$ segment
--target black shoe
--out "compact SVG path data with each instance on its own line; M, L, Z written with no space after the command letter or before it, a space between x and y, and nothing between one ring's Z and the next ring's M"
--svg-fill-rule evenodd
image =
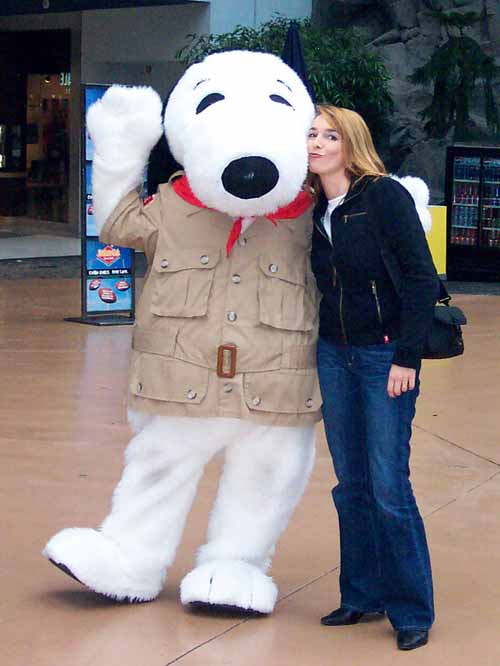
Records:
M411 650L427 644L428 640L428 630L402 630L397 632L397 645L399 650Z
M364 615L365 613L360 611L356 611L348 608L340 607L329 614L321 618L321 625L334 626L353 625L358 623Z

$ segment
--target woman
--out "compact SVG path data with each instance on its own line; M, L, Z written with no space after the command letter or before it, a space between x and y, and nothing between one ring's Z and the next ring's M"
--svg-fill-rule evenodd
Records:
M405 188L387 176L363 119L352 110L320 105L308 138L311 185L318 197L314 215L312 266L322 295L318 362L325 430L338 482L332 493L340 524L341 570L340 574L341 606L321 619L322 624L334 626L358 623L365 613L386 613L396 632L398 648L408 650L425 644L434 618L431 566L423 523L414 498L409 477L410 436L418 392L421 349L432 318L439 282L413 200Z

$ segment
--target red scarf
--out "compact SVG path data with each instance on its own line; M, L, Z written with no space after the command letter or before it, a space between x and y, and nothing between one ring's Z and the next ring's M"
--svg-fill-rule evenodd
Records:
M310 206L312 202L312 196L302 190L292 202L278 209L273 213L264 216L276 226L278 220L289 219L295 219L304 213ZM172 186L177 195L192 205L202 208L208 208L193 193L186 176L174 180ZM241 233L243 217L239 217L234 221L226 246L226 253L228 257L234 245Z

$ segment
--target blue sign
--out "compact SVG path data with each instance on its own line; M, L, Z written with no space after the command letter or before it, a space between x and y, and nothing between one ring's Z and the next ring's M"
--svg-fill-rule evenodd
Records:
M87 279L86 283L87 299L87 305L88 311L107 313L121 311L131 310L133 306L132 301L132 277L120 278L114 278L97 278Z
M94 146L84 122L84 133L82 183L82 207L84 226L82 242L82 303L83 315L82 320L88 323L98 323L96 315L119 313L128 313L132 319L135 305L134 292L134 250L100 242L95 222L92 191L92 162L94 154ZM101 98L107 90L106 86L84 85L83 109L84 119L90 106ZM115 323L122 323L123 319L116 318Z

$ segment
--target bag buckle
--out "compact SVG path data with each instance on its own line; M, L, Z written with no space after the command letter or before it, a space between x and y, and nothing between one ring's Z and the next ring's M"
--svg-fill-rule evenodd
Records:
M237 347L233 344L227 344L218 346L217 355L217 376L223 378L233 378L236 373Z

